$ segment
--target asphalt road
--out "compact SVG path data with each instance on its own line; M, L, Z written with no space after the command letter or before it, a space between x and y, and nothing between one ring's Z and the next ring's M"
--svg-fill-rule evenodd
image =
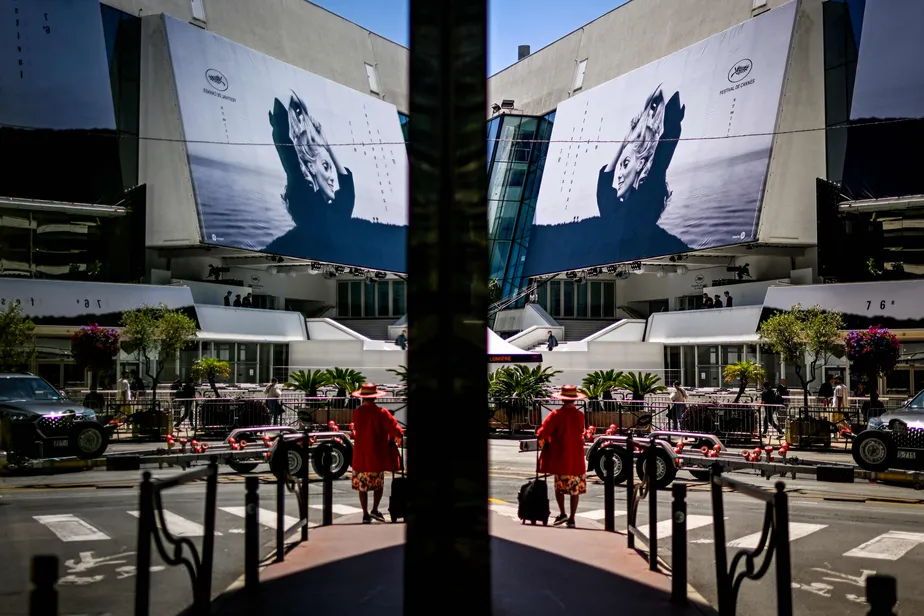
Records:
M132 613L137 524L138 472L109 472L98 470L64 475L3 478L0 488L0 610L2 616L27 613L29 559L36 554L57 554L61 560L61 613L95 615ZM865 484L820 484L810 479L786 480L790 495L794 599L797 614L835 613L859 616L866 613L862 604L865 577L875 572L895 575L899 580L900 613L924 613L924 589L917 587L915 573L924 564L923 495L907 488ZM213 590L217 594L238 579L243 570L243 481L230 472L221 478L218 495L216 551ZM707 486L688 478L689 582L711 602L716 604L712 510ZM535 457L519 453L515 441L491 441L491 509L514 518L517 490L533 473ZM170 490L164 502L169 529L200 544L204 486L196 484ZM729 554L756 541L764 515L762 504L737 494L725 493L726 534ZM152 615L176 614L191 602L190 584L183 568L165 568L157 557L152 578ZM775 583L771 572L764 580L743 583L738 613L768 614L775 603ZM340 480L334 485L335 524L357 521L358 504L347 480ZM275 486L264 483L261 487L261 539L268 554L274 540ZM592 478L578 513L584 520L603 524L603 484ZM670 564L669 495L663 492L658 499L659 552ZM625 528L626 493L616 488L617 529ZM311 484L310 505L320 506L320 484ZM738 472L735 476L769 488L772 482ZM298 510L292 494L287 496L286 510L291 517ZM640 505L639 526L648 522L647 504ZM310 523L320 523L320 510L311 508ZM162 477L178 472L170 469L154 473Z

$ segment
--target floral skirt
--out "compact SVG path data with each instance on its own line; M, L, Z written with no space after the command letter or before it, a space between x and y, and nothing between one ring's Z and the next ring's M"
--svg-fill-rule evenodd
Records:
M586 493L586 475L575 476L563 475L555 475L555 491L560 494L565 494L573 496L581 495Z
M375 491L383 488L385 472L358 472L354 471L352 475L352 489L361 492Z

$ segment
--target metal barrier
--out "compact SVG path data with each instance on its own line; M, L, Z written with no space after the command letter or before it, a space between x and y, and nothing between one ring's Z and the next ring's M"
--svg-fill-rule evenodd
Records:
M275 562L284 562L288 537L295 531L300 531L300 542L309 540L309 464L301 464L299 477L289 475L276 479L276 513ZM259 552L259 478L255 476L248 476L245 481L245 591L255 591L259 586L259 568L261 558ZM318 445L322 452L322 467L328 470L322 474L322 525L327 526L333 524L333 481L330 470L333 460L331 443L322 443ZM287 489L295 493L298 501L299 520L289 527L285 527L285 493ZM302 434L303 442L307 447L309 432Z
M193 588L193 603L191 614L209 614L214 553L218 466L214 457L208 466L193 470L171 478L152 480L151 472L144 472L140 490L140 499L136 567L135 616L147 616L149 612L152 548L152 540L164 562L170 566L183 565L187 569ZM165 518L161 493L172 488L200 480L206 478L206 489L204 525L201 553L190 539L174 537L170 532ZM189 551L189 556L184 555L184 549ZM173 549L168 551L166 543Z
M38 555L32 558L30 578L33 588L30 593L29 604L29 616L56 616L58 612L58 595L56 586L59 578L59 558L54 555Z

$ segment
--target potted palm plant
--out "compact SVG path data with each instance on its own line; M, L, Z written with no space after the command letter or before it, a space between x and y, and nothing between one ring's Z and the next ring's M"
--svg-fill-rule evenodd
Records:
M537 366L530 368L524 365L517 365L502 367L489 376L489 394L493 401L495 410L490 411L489 417L493 416L496 421L503 424L505 418L508 429L513 433L516 424L538 425L542 419L540 413L529 416L534 406L534 401L548 397L552 389L551 380L562 371L547 367Z
M354 369L334 367L327 370L327 377L330 385L336 387L336 400L331 401L331 405L341 409L347 409L348 412L328 413L328 421L333 420L338 424L349 423L352 417L352 410L358 400L350 398L351 393L360 389L366 378L362 373Z
M620 427L625 428L647 429L651 426L652 414L644 410L644 401L646 396L666 391L667 387L662 384L660 376L650 373L630 372L623 375L618 384L631 394L631 401L626 405L629 416L620 418Z
M407 396L407 370L406 366L400 365L397 369L388 369L387 371L393 374L398 378L400 387L395 394L401 396Z
M328 371L320 369L316 370L301 370L292 372L289 376L289 380L285 383L285 387L303 392L306 398L319 398L319 388L330 385L330 377ZM304 404L297 412L298 419L302 424L315 423L314 416L316 410L327 404L325 400L305 400Z

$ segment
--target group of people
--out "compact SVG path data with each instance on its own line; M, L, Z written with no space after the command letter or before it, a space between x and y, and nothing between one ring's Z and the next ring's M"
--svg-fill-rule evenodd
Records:
M734 298L731 296L729 291L724 291L724 303L722 298L719 294L715 294L714 297L710 297L708 293L703 293L703 308L729 308L734 306Z
M247 293L244 297L240 294L234 294L233 300L232 297L233 293L229 290L223 299L224 306L243 307L249 308L253 306L253 300L252 293Z

